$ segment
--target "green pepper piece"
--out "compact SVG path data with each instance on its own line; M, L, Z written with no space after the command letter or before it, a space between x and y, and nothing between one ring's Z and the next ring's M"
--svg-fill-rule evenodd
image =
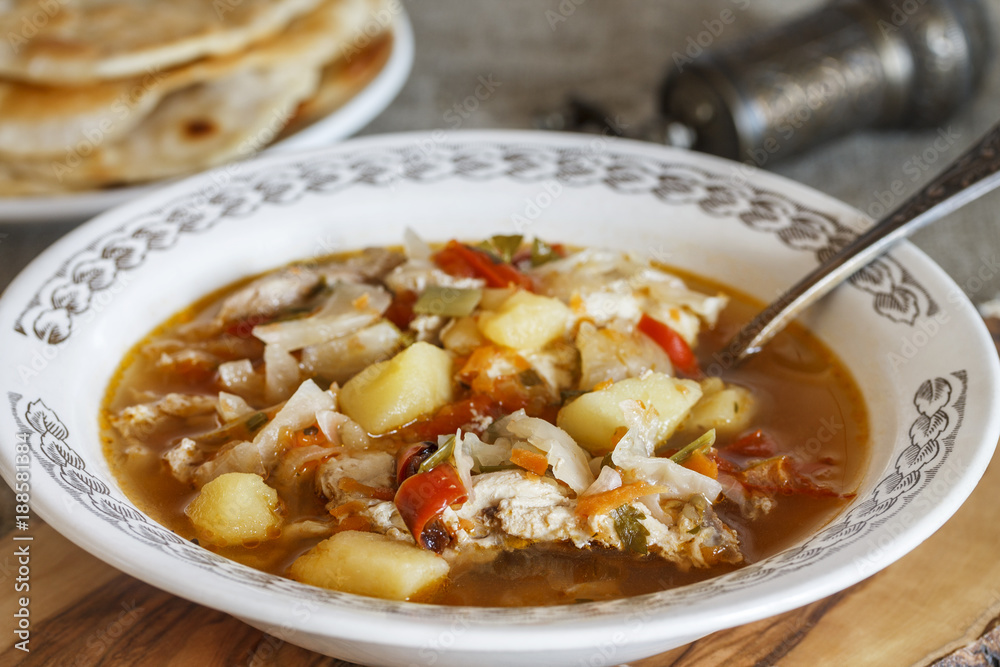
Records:
M495 256L502 262L510 263L522 244L523 237L520 235L495 235L481 244L480 247L487 252Z
M439 464L447 460L453 453L456 442L456 437L452 435L432 454L419 465L418 472L425 472L429 471Z
M470 315L478 305L482 297L482 290L478 288L466 288L446 287L431 285L424 290L412 307L415 313L451 317L462 317Z
M547 243L536 237L533 241L531 251L531 263L533 268L561 258L559 254Z
M715 444L716 436L715 429L711 429L670 457L671 461L680 464L687 460L692 455L698 451L708 448Z

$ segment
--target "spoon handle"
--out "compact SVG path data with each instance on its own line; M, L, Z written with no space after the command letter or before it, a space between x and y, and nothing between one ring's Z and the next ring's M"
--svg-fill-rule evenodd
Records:
M739 331L727 345L726 356L735 365L755 354L793 319L839 284L888 250L891 245L919 229L942 218L983 195L1000 186L1000 124L990 130L978 143L963 154L930 183L903 203L899 207L835 253L772 303Z

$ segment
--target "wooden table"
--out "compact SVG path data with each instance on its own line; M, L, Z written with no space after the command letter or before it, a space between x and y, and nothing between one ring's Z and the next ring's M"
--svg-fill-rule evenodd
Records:
M772 618L717 633L667 653L630 664L634 667L755 666L922 666L950 667L999 664L1000 658L1000 613L1000 507L994 490L1000 485L1000 460L998 456L969 500L945 526L918 548L889 568L842 592L802 608ZM344 666L348 663L315 654L263 633L227 615L175 597L120 572L87 554L36 518L27 534L32 535L30 653L14 648L16 637L9 631L0 632L0 666L37 665L123 667L185 666L218 667L240 665L256 667ZM0 550L0 627L10 623L16 606L14 587L17 568L13 535L7 534ZM981 644L955 652L981 637Z

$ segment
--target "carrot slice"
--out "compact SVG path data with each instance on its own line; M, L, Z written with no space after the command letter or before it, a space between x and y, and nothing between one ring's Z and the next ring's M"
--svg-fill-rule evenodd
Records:
M542 454L521 448L514 448L511 453L510 459L512 463L524 469L541 476L545 474L549 464L546 456Z
M494 393L500 376L494 374L493 369L498 366L509 366L516 374L531 368L530 364L515 351L488 344L476 347L458 372L458 377L464 382L469 385L473 392L485 394Z
M700 474L716 479L718 476L719 469L717 463L711 458L701 451L697 451L690 455L682 464L685 467Z
M604 514L644 496L664 492L665 488L640 481L624 485L615 489L580 497L577 502L576 514L580 516L590 516Z
M330 515L336 518L341 519L353 513L359 512L365 508L365 506L361 501L353 500L338 506L330 510Z
M357 515L352 515L341 520L337 527L336 532L350 531L372 532L372 527L371 521L365 517Z

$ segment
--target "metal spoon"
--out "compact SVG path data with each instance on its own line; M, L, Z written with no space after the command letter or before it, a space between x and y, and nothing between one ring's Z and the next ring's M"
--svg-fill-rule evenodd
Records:
M976 144L945 169L938 177L892 212L838 251L778 298L741 329L727 344L725 356L735 366L755 354L793 319L839 284L888 250L890 246L919 229L946 216L972 201L1000 186L1000 125L996 125Z

